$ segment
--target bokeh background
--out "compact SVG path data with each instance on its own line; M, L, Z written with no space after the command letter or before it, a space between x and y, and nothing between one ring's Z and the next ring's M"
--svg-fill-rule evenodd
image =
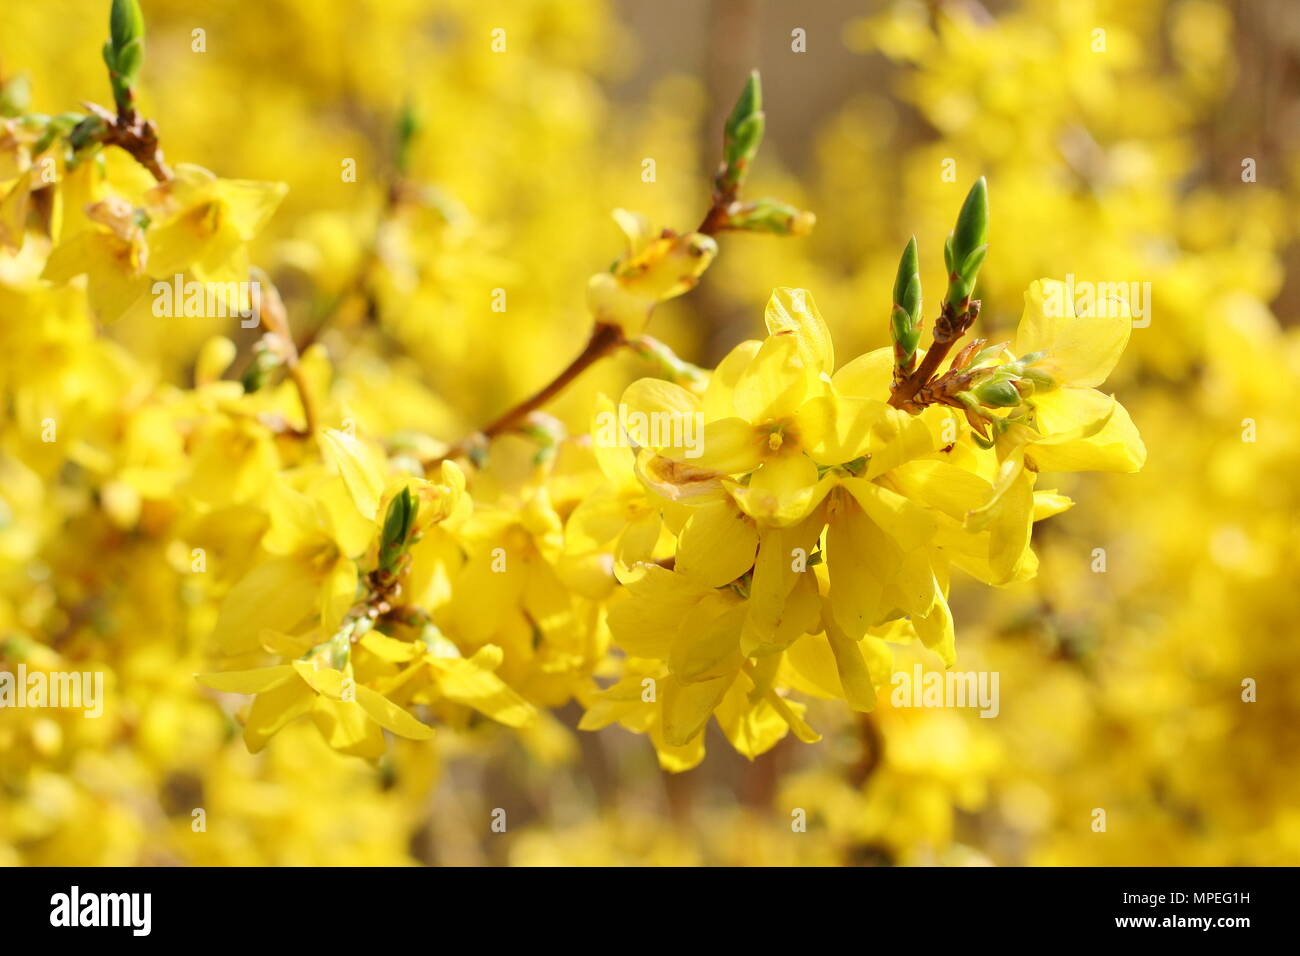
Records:
M1027 284L1040 276L1151 284L1151 312L1110 381L1145 436L1150 461L1138 476L1074 476L1059 486L1080 504L1035 529L1039 578L999 591L955 585L959 668L1000 672L1001 713L890 708L859 718L841 705L812 704L821 743L786 741L751 763L712 739L704 765L680 776L661 773L649 742L619 729L579 733L574 703L524 733L479 723L424 744L400 740L378 765L329 751L310 726L290 726L259 756L246 753L233 716L195 682L211 624L148 559L136 536L96 537L34 521L42 482L6 458L0 516L0 634L7 662L51 652L107 669L113 704L103 721L0 712L0 862L12 864L918 864L1247 865L1300 863L1300 535L1300 356L1297 206L1300 201L1300 8L1287 0L928 1L643 0L144 0L149 42L139 102L158 123L169 160L195 162L228 177L285 181L290 192L254 251L285 296L292 327L329 348L359 423L455 438L547 381L586 339L585 280L621 251L609 210L620 205L684 230L703 214L725 115L751 67L762 70L768 133L747 192L783 196L819 217L809 238L727 235L701 288L657 310L651 331L687 358L707 365L761 329L762 305L774 285L811 288L844 356L885 344L889 291L902 242L917 234L927 290L942 286L941 244L970 181L989 177L992 249L981 276L984 335L1013 330ZM108 10L101 0L16 0L0 10L0 78L28 74L35 108L51 114L109 96L100 56ZM125 321L107 333L151 358L161 379L187 380L208 325ZM396 120L405 102L421 117L408 171L430 198L397 232L385 200L395 175ZM605 362L551 409L580 427L597 389L612 392L646 370L633 355ZM482 824L500 806L511 823L502 835ZM790 832L794 807L808 811L808 832ZM207 832L191 831L194 806L207 809ZM340 181L342 159L356 159L357 182ZM507 52L491 52L492 29L506 29ZM505 314L489 309L495 288L509 294ZM1092 829L1094 809L1107 810L1107 832ZM655 182L642 181L643 159L655 159Z

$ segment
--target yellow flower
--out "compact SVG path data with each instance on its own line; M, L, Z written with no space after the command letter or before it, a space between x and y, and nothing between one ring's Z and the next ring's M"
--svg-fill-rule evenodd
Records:
M597 324L617 326L628 337L640 334L657 303L680 295L692 288L716 255L717 245L711 237L697 233L679 235L667 230L657 233L643 217L620 209L613 215L627 242L627 251L608 272L595 274L589 282L587 296L589 309Z
M385 749L381 728L412 739L430 739L434 732L381 694L355 681L346 671L319 666L319 659L256 669L200 675L199 681L212 689L229 693L256 695L245 723L244 738L250 752L262 750L273 735L296 718L310 713L328 743L341 752L374 759L384 755Z
M1132 319L1128 304L1118 297L1097 302L1082 314L1076 314L1075 305L1064 284L1056 280L1037 280L1025 294L1025 308L1016 335L1014 348L1017 356L1043 355L1031 364L1030 371L1043 370L1047 375L1031 379L1035 387L1029 402L1033 408L1032 425L1041 437L1030 438L1025 454L1038 471L1139 471L1146 459L1146 449L1127 411L1117 401L1097 389L1112 372L1131 335Z
M247 245L263 228L287 192L286 184L220 179L201 167L180 164L175 171L175 178L154 188L146 198L146 208L152 220L148 233L150 274L160 279L171 279L175 274L191 273L200 281L220 284L249 281L249 255ZM249 308L247 296L237 302L239 309Z
M42 277L55 282L65 282L78 275L86 273L91 306L102 321L111 322L121 317L146 296L151 281L147 272L149 249L135 209L124 199L112 196L87 206L86 215L91 225L62 242L51 254Z

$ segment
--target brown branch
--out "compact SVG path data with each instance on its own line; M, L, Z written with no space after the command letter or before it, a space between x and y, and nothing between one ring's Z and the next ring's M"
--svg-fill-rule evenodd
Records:
M511 408L489 424L451 447L444 455L425 464L436 464L442 461L466 455L476 442L496 437L517 425L526 417L552 400L586 369L617 349L630 343L618 326L597 322L583 351L555 378L540 390ZM736 189L715 189L712 204L696 232L711 236L729 227L729 209L735 202Z
M606 355L627 342L620 328L614 325L597 323L584 349L565 369L543 388L514 406L473 435L461 441L435 462L466 454L478 439L490 439L510 430L532 412L540 408L556 396L585 370Z
M930 402L918 401L918 395L929 386L954 345L966 332L974 322L979 313L980 301L972 300L960 312L947 302L943 304L940 315L935 324L932 343L920 365L909 376L892 384L889 405L915 413Z
M100 143L106 146L115 146L123 150L150 173L158 183L164 183L172 179L172 173L164 160L156 126L153 121L142 118L130 107L115 114L93 103L84 103L85 108L104 124L104 128L97 138Z

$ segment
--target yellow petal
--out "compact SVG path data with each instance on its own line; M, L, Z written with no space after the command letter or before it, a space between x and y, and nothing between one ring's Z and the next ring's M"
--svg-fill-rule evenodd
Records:
M788 733L789 726L764 695L754 699L751 693L754 684L743 673L734 683L717 707L717 717L719 725L735 749L750 760L771 749Z
M393 663L399 663L409 661L423 653L423 647L415 642L399 640L380 633L374 630L370 630L359 641L359 645L382 660Z
M322 734L331 747L342 752L371 759L382 757L386 750L382 732L356 701L343 701L317 696L312 709L312 716Z
M935 529L934 518L927 511L905 497L874 482L851 477L842 482L843 487L854 497L874 523L884 531L902 551L911 551L924 546L932 539Z
M753 564L758 544L758 532L752 520L740 512L732 502L724 501L693 510L679 537L676 553L676 570L706 587L722 587L743 575Z
M260 233L288 191L287 184L279 182L262 182L247 180L231 180L221 179L214 183L214 192L225 204L225 215L241 240L250 241Z
M866 515L859 504L842 490L835 499L826 534L826 567L830 582L829 593L830 609L836 623L850 639L860 638L881 617L885 583L894 572L894 563L902 554Z
M870 713L875 707L876 691L858 641L851 638L832 619L827 621L826 634L846 701L853 710Z
M292 557L277 557L257 565L232 588L222 605L211 640L219 653L233 655L258 649L260 633L264 629L293 633L299 625L318 612L318 580L309 567Z
M320 620L322 628L328 632L333 632L340 624L357 599L358 581L358 570L356 564L349 559L344 558L335 561L325 578L320 597Z
M1062 384L1089 387L1100 385L1111 372L1128 342L1132 327L1131 315L1126 305L1113 308L1111 302L1090 310L1093 314L1075 316L1075 306L1065 284L1056 280L1040 279L1031 284L1025 295L1025 308L1016 334L1015 353L1022 356L1036 351L1046 351L1050 354L1043 363Z
M669 667L673 675L684 684L710 680L724 676L734 676L744 661L740 652L740 633L746 614L744 603L738 597L721 592L706 595L682 621L668 658Z
M766 460L752 475L748 485L731 482L727 483L728 490L741 509L751 517L763 524L785 526L799 522L808 516L828 491L829 485L819 482L816 464L804 454L787 454Z
M921 459L904 463L891 470L883 481L911 500L960 520L964 520L966 513L982 506L988 499L992 490L989 482L965 469L937 459Z
M1034 490L1034 503L1033 520L1037 522L1064 512L1073 506L1073 500L1054 491L1042 490Z
M770 336L763 344L736 384L734 398L737 415L752 423L762 423L793 415L802 403L809 386L809 376L800 359L798 340L792 336Z
M471 707L498 722L510 727L523 727L533 722L537 716L535 709L493 672L491 665L494 655L499 664L500 649L489 644L471 659L453 662L439 675L438 684L440 692L449 700ZM489 648L493 650L486 655L482 653Z
M945 667L950 667L956 662L954 621L946 600L940 594L935 602L931 613L926 617L914 616L912 622L917 635L925 646L938 654Z
M723 358L711 375L703 397L702 408L708 422L736 415L734 396L736 385L763 345L758 340L747 340L737 345Z
M256 753L262 750L274 734L295 719L312 711L318 696L303 682L295 679L258 694L249 711L245 724L243 738L250 752Z
M785 699L773 689L765 695L765 700L777 713L801 742L808 743L816 743L822 739L821 735L814 730L803 718L803 714L806 708L803 704Z
M687 744L700 733L720 701L735 680L734 676L726 676L707 681L686 684L669 675L658 682L658 693L663 709L663 733L665 741L672 746L681 747Z
M1033 481L1032 474L1026 470L1021 470L995 508L993 520L990 526L989 562L995 583L1007 583L1014 577L1018 566L1028 551L1030 543L1034 503L1032 489Z
M381 726L403 737L420 740L429 739L435 735L433 729L419 721L403 709L369 687L359 685L355 688L356 702L371 719Z
M291 665L308 685L318 693L335 700L341 699L347 689L355 689L355 681L350 687L346 682L350 680L344 673L336 669L323 667L319 668L311 661L296 660Z
M681 622L701 596L699 589L685 576L657 566L643 566L639 577L631 581L611 603L608 614L609 627L617 644L631 656L663 660L667 658Z
M892 348L884 347L859 356L848 363L833 375L832 380L836 393L842 396L852 396L887 401L890 395L894 361Z
M370 520L377 520L379 506L386 484L386 469L379 454L354 436L336 429L326 429L321 434L321 447L325 457L338 469L360 513Z
M1134 472L1141 469L1146 459L1146 448L1127 411L1117 402L1095 389L1061 388L1035 397L1037 424L1048 438L1034 443L1026 450L1040 471L1101 471ZM1102 417L1107 416L1100 429L1083 437L1052 438L1055 433L1068 433Z
M825 394L813 398L803 404L796 417L804 448L819 464L830 465L844 464L859 458L870 449L873 429L888 407L883 400Z
M687 459L683 452L673 451L670 456L691 468L723 475L738 475L747 473L757 467L762 460L767 434L742 418L732 417L709 422L704 426L702 438L697 454Z
M815 628L820 609L815 574L807 563L815 547L824 523L818 514L790 528L768 528L763 531L750 588L749 612L742 635L742 652L747 656L781 650L807 631Z
M260 694L295 678L294 668L290 664L271 667L197 675L198 682L210 688L221 692L241 694Z
M818 310L811 293L804 289L783 287L773 289L765 310L765 322L771 335L792 335L798 341L798 354L803 366L814 374L829 373L834 370L834 351L829 329Z

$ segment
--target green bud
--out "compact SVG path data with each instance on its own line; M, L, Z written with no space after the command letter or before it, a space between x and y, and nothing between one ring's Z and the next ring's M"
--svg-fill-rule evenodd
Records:
M144 19L138 0L113 0L110 17L110 32L112 48L120 55L132 42L143 44L144 34Z
M408 539L418 511L418 499L413 498L408 487L404 487L400 493L390 502L383 525L379 555L379 566L381 570L389 572L394 571L408 543Z
M763 232L786 236L808 235L816 221L815 215L775 199L765 198L743 203L729 216L729 227L736 230Z
M1057 383L1054 377L1045 369L1031 366L1024 369L1022 373L1022 378L1034 384L1038 390L1049 390L1055 388Z
M268 347L263 340L259 340L254 346L252 360L242 376L242 384L246 393L253 393L264 387L268 380L271 372L282 364L282 359L273 349Z
M535 412L519 427L520 433L534 440L538 447L533 459L533 464L540 466L554 459L567 435L563 423L555 417L545 413Z
M16 74L0 85L0 115L8 117L15 117L25 113L30 105L30 82L26 74Z
M762 110L761 86L759 74L756 69L751 74L724 127L724 156L725 168L722 178L724 186L734 189L740 184L761 143L765 128L765 116Z
M975 397L981 404L992 407L1012 407L1020 404L1021 400L1020 393L1012 382L1007 380L992 380L976 385L972 391Z
M977 367L986 361L994 360L1002 354L1006 348L1007 343L1004 342L991 345L984 348L977 352L972 358L968 367L972 368Z
M891 334L897 348L898 357L905 366L914 357L920 338L920 320L922 293L919 271L919 259L916 240L913 235L904 249L899 264L893 291L893 303L891 313Z
M989 212L986 179L980 176L969 192L958 215L956 226L945 249L945 258L950 280L947 301L955 307L965 302L972 296L978 273L987 251L987 239Z
M105 43L102 51L104 61L110 72L110 78L115 104L120 114L131 109L131 90L144 60L144 19L138 0L113 0L110 18L110 40Z
M104 121L97 116L91 115L80 119L67 133L69 145L76 151L81 149L98 139L103 133L105 129ZM57 136L57 128L52 123L50 129L55 131Z
M915 236L911 236L901 255L893 291L893 305L902 309L914 319L919 319L921 300L918 247Z
M630 341L629 345L636 354L654 366L656 376L685 387L689 390L702 392L707 385L709 376L705 370L681 359L665 344L649 336L643 335Z
M133 41L116 52L116 71L120 76L123 83L129 86L134 84L137 78L143 62L144 53L142 41Z
M397 122L397 131L396 165L400 173L405 173L409 165L409 156L411 147L415 139L422 130L422 123L413 103L408 99L404 103Z

